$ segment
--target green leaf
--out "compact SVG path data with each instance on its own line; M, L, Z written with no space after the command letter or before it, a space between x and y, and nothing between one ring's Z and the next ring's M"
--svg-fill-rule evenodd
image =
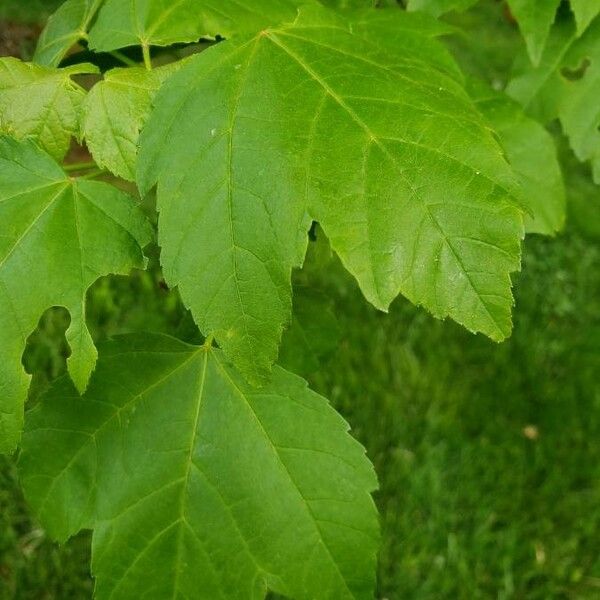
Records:
M167 46L179 42L193 42L202 37L214 37L218 34L225 38L244 31L253 32L272 24L295 19L297 8L307 0L263 0L259 3L243 3L238 0L138 0L106 0L89 35L90 46L97 51L108 51L128 46L139 45Z
M418 61L380 50L343 21L333 24L330 12L305 10L295 24L264 32L251 39L221 43L195 57L163 86L156 99L156 107L141 137L138 183L145 192L158 180L159 234L165 275L170 285L177 286L204 334L213 332L227 355L246 374L257 379L275 357L282 327L290 316L290 269L301 264L310 219L318 221L347 268L355 275L367 299L384 311L399 293L441 317L448 316L499 341L510 333L512 296L509 273L519 267L522 216L514 198L520 190L489 129L460 84L428 63L426 54Z
M574 14L577 25L577 34L580 35L584 32L592 21L600 12L600 2L592 0L570 0L571 7Z
M39 64L47 66L58 66L71 47L81 40L86 38L89 26L103 0L66 0L49 19L39 39L33 60Z
M526 43L528 52L532 62L535 66L539 64L551 27L554 21L560 0L507 0L510 9L518 24Z
M149 115L153 98L165 79L178 69L183 62L179 61L168 65L151 70L140 68L114 69L105 73L103 81L96 84L87 95L83 107L81 131L89 149L98 165L108 169L118 176L131 181L135 180L135 166L137 158L137 148L140 131Z
M600 94L600 19L596 19L581 37L577 39L574 26L567 22L557 27L554 37L555 43L549 46L542 59L540 68L532 70L524 69L518 70L508 89L509 93L522 102L527 110L545 120L558 117L574 151L579 160L591 162L595 181L600 183L600 106L597 100Z
M376 477L362 447L347 434L348 426L323 398L308 389L304 380L276 366L272 382L262 389L251 388L216 349L192 347L167 336L126 336L101 347L98 366L87 393L80 398L67 380L60 380L28 415L20 463L22 482L28 499L47 530L62 541L82 527L93 527L93 565L97 599L128 600L139 597L212 599L263 598L267 588L296 600L372 598L378 531L376 511L369 493L376 488Z
M587 166L580 163L568 146L566 139L561 139L562 144L559 148L559 154L566 182L568 215L568 221L571 226L585 237L595 242L600 242L600 195L598 186L593 182Z
M565 56L561 70L561 87L559 107L559 117L563 128L569 139L570 144L579 160L591 162L594 181L600 184L600 103L598 99L600 95L600 19L596 19L580 39L575 42Z
M434 66L459 80L463 78L462 74L455 61L447 49L434 38L456 33L457 29L450 25L423 13L408 13L397 7L393 9L373 9L347 11L344 15L349 22L352 32L374 44L378 45L381 49L394 55L404 62L408 58L415 62L422 62L425 55L427 67Z
M105 183L73 180L47 155L30 142L20 143L8 137L0 137L0 220L2 227L0 248L0 451L11 451L18 441L23 419L23 407L29 380L20 363L27 337L35 328L43 312L53 306L65 306L72 317L66 337L72 351L68 363L70 374L79 389L84 390L96 359L96 350L85 323L85 296L88 288L97 278L110 273L127 273L134 267L143 267L145 263L141 248L151 240L149 226L130 197Z
M570 48L576 40L574 25L569 21L559 20L552 29L538 67L533 66L524 52L516 59L512 78L506 90L509 95L519 101L527 113L541 121L546 123L558 117L558 106L561 92L562 80L559 68Z
M327 296L315 289L307 287L294 287L293 313L290 325L283 337L278 364L293 372L308 375L316 371L320 368L322 360L332 353L337 347L340 335L339 326L333 310L333 303Z
M31 138L56 159L61 161L69 148L71 137L78 134L79 126L79 111L86 92L70 78L75 74L96 72L96 68L88 64L79 65L60 70L23 62L11 57L0 58L0 132L19 138Z
M498 134L508 160L519 177L522 189L523 204L529 208L532 214L525 216L526 233L554 234L563 228L565 217L565 191L561 171L553 138L541 124L525 115L517 102L479 82L473 82L470 88L471 94L480 110Z
M479 0L408 0L408 4L407 7L409 11L425 11L435 16L439 16L452 11L463 11L475 4Z

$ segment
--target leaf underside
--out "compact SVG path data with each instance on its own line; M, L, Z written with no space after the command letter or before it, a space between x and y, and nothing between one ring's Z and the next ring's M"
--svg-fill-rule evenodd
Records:
M377 481L362 447L347 434L347 425L323 398L309 390L303 380L277 366L271 382L261 390L249 386L218 350L194 347L164 336L141 335L121 338L101 347L98 366L86 395L79 397L66 378L58 381L29 415L19 466L25 493L45 526L56 538L65 539L83 527L93 527L93 566L98 600L136 598L263 599L267 588L295 599L372 599L378 531L377 516L370 494Z
M53 306L65 306L72 316L66 338L72 350L68 365L71 376L80 389L84 389L95 363L96 351L85 321L85 295L88 288L97 278L112 273L126 274L134 267L144 267L145 263L141 248L149 242L151 233L145 220L130 197L105 183L71 180L48 155L29 142L20 143L8 137L0 137L0 221L3 225L0 246L0 451L11 451L19 441L23 418L23 408L29 382L21 361L27 338L35 328L44 311Z
M384 311L399 293L441 317L449 316L471 329L501 340L511 332L511 274L519 265L522 217L514 199L519 187L494 138L458 81L426 60L387 51L371 42L368 26L353 34L345 21L335 21L329 12L305 8L295 24L265 31L254 37L224 42L200 54L169 80L156 97L156 106L142 136L137 181L144 192L158 180L159 238L165 275L170 285L177 286L204 334L213 332L228 357L251 379L260 381L275 358L282 328L290 317L290 270L302 263L310 220L318 220L347 269L356 277L367 299Z

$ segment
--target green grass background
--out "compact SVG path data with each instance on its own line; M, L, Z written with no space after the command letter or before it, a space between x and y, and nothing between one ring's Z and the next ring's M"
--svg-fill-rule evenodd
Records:
M450 322L440 322L399 298L386 316L370 308L338 263L321 250L301 278L326 292L334 301L341 332L340 345L316 373L305 373L314 388L326 395L351 423L354 435L364 443L379 475L381 488L376 497L382 515L383 541L380 564L378 598L393 600L507 598L532 599L600 599L600 244L600 188L591 184L588 172L563 149L569 192L570 215L567 230L553 240L531 235L525 242L523 272L515 278L515 330L511 339L499 346ZM89 574L89 535L84 533L60 548L49 540L30 514L20 492L13 458L0 458L0 600L85 600L91 597L92 584ZM90 292L90 318L97 340L121 332L149 329L188 337L191 325L175 294L165 290L156 269L127 278L103 278ZM52 378L64 372L66 315L57 309L46 314L29 342L24 361L34 376L31 403ZM466 68L494 78L505 76L506 48L518 43L517 34L495 14L486 21L494 31L484 31L479 18L472 16L470 45L486 34L493 43L489 59L456 42L458 56L476 56L476 64L465 64Z

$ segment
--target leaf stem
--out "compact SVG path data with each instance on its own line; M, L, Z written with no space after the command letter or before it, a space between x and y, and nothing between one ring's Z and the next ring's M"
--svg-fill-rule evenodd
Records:
M106 169L97 168L79 177L79 179L91 179L97 177L106 173Z
M63 166L63 169L67 172L72 172L85 170L92 169L98 167L94 161L89 161L87 162L81 162L68 164Z
M152 70L152 65L149 45L145 42L143 42L142 45L142 50L144 62L144 64L147 70Z
M211 349L214 339L214 334L210 333L205 339L203 346L204 349L209 350Z
M121 52L117 50L109 52L111 53L109 54L126 65L132 67L138 67L139 65L138 63Z

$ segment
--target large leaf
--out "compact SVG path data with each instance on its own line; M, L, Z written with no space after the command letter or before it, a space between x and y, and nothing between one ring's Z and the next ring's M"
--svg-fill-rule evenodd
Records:
M106 0L90 33L89 40L92 48L99 51L107 51L134 45L149 45L165 46L179 42L195 42L201 37L215 37L217 34L226 37L245 31L257 31L266 26L293 19L297 12L297 7L307 1L299 0L262 0L258 3L244 2L237 0Z
M376 487L376 478L362 447L347 434L348 426L321 397L309 390L303 380L278 367L274 369L272 382L262 389L251 388L217 350L186 345L170 337L148 336L121 338L102 347L97 370L87 392L81 399L66 379L58 382L28 416L20 463L22 482L28 498L45 527L60 540L85 527L93 527L93 566L97 599L128 600L132 598L263 599L267 588L298 600L372 598L378 531L376 512L369 493Z
M13 57L0 58L0 132L20 138L32 138L51 155L59 160L63 158L69 147L71 137L77 134L79 129L79 111L86 92L71 80L74 74L96 72L95 66L85 64L58 70L20 61Z
M534 65L538 65L560 2L560 0L507 0L510 8L519 25L521 31L526 43L530 58Z
M81 40L87 38L87 32L91 22L103 0L67 0L49 19L38 41L34 57L34 61L42 65L51 66L57 66L71 47Z
M114 69L104 74L104 79L92 88L84 102L81 128L81 132L97 164L108 169L120 177L133 181L135 177L135 167L137 156L137 147L140 131L150 112L152 99L164 80L183 63L179 61L150 71L144 68Z
M508 159L520 179L523 195L523 203L529 208L531 215L525 215L525 226L528 233L554 234L563 227L565 218L565 191L561 171L553 138L539 122L526 116L517 102L479 82L472 82L470 89L480 111L484 114L499 137Z
M250 377L263 373L276 355L280 332L290 312L290 270L303 261L309 217L319 222L347 268L355 275L367 299L383 310L400 293L441 317L448 316L499 341L510 333L512 296L509 273L518 268L522 218L512 196L518 193L515 179L490 131L458 82L428 63L426 54L418 60L381 50L343 21L334 23L331 14L310 9L294 24L266 31L249 40L224 42L198 55L167 82L157 96L156 107L142 135L138 181L144 192L158 180L159 233L164 271L169 284L178 287L204 333L214 332L227 355Z
M21 360L27 337L35 328L43 312L51 306L65 306L72 316L67 338L72 352L67 364L72 377L79 389L84 389L95 363L96 351L85 323L85 297L87 289L98 277L111 273L128 273L131 268L145 266L141 248L150 240L150 232L145 220L129 196L104 183L73 180L46 154L29 142L21 143L7 137L0 137L0 221L3 225L0 240L0 451L12 450L19 439L23 416L23 407L29 380L22 367Z

